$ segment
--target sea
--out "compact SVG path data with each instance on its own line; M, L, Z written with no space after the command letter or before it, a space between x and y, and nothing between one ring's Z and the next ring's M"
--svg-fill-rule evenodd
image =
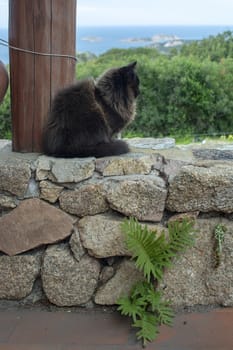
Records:
M201 40L210 36L214 36L225 31L233 31L233 25L223 26L225 25L203 26L173 26L170 25L166 26L112 26L114 27L100 26L96 27L84 26L77 27L76 40L76 52L90 52L96 55L99 55L113 48L127 48L143 46L148 46L148 40L144 40L157 36L173 36L183 41L197 40ZM7 47L0 45L0 60L5 64L9 64L9 55ZM8 40L8 28L0 28L0 39Z

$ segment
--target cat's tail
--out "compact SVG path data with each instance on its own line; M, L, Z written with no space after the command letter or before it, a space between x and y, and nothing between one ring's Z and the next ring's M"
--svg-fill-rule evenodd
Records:
M105 143L100 143L92 147L88 147L83 151L81 156L91 156L99 158L100 157L111 156L123 154L129 152L129 147L127 143L122 140L112 140L112 141Z

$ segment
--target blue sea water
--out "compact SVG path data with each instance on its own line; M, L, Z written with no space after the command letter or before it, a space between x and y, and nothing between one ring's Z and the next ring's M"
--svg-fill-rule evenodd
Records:
M183 40L200 40L211 35L216 35L227 30L233 31L233 25L231 26L215 25L217 26L135 26L119 27L77 27L76 44L76 51L83 52L89 51L97 55L101 54L112 48L125 48L143 46L149 45L145 42L130 42L125 39L132 38L150 38L156 35L174 35ZM5 64L9 62L8 48L0 45L0 60L4 62ZM0 38L8 41L8 30L0 28Z

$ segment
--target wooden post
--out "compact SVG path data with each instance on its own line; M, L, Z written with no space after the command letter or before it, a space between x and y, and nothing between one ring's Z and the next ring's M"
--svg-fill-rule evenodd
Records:
M52 99L56 91L74 82L75 76L75 60L71 58L44 56L18 51L10 48L10 75L11 97L12 120L13 136L13 150L20 152L41 152L41 135L44 122L49 110ZM9 0L9 39L10 45L23 49L45 53L58 54L75 56L76 52L75 48L76 38L76 0Z

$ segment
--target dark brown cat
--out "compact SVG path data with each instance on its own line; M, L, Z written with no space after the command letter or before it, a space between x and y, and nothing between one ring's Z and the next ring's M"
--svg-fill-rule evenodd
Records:
M136 61L126 66L119 68L114 68L107 71L95 81L92 78L79 81L78 83L59 92L54 98L49 116L43 132L43 152L48 155L59 157L86 157L91 156L100 157L127 153L129 150L127 143L122 140L117 140L113 137L135 118L136 98L139 93L139 80L135 71Z

